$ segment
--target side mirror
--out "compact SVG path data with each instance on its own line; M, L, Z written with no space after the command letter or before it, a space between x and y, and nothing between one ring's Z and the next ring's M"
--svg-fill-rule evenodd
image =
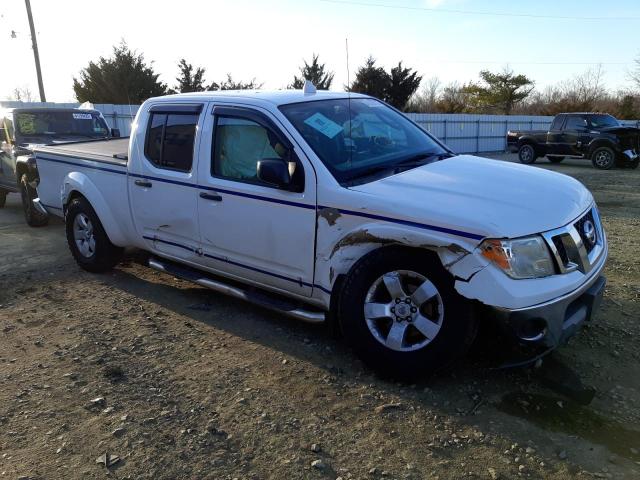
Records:
M291 178L288 163L281 159L264 159L257 162L257 177L262 181L268 184L273 185L279 188L285 188L289 186L291 182Z
M122 137L121 136L120 130L116 128L112 128L111 131L111 137L116 138Z

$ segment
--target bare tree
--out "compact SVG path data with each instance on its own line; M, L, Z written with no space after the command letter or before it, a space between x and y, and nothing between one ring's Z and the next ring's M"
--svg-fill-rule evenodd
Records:
M601 65L587 69L583 74L574 76L574 78L562 85L564 101L568 110L579 110L586 111L594 109L598 101L603 99L606 95L606 90L604 84L604 77L605 73Z
M23 102L32 102L34 101L32 93L28 86L22 87L16 87L11 94L8 99Z
M422 85L419 92L411 99L406 110L423 113L427 113L436 111L438 98L439 98L442 88L442 83L438 77L434 76L422 82Z
M465 86L461 86L458 82L452 82L443 88L442 92L437 102L437 111L444 113L461 113L469 110L469 95L465 91Z
M636 88L640 91L640 54L639 54L634 61L634 66L633 70L629 71L628 75L630 80L635 84Z

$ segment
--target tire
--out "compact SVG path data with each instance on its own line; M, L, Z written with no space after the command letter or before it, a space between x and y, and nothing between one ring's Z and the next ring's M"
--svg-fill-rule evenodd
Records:
M101 273L111 270L122 258L123 249L112 244L105 232L103 227L96 213L87 200L80 197L72 200L67 210L65 218L66 226L66 235L69 248L78 265L85 270L94 273Z
M566 158L563 156L547 156L547 159L552 163L556 164L561 162Z
M345 339L366 364L379 372L401 378L410 378L432 374L449 367L466 353L473 341L477 332L477 322L474 315L472 303L455 292L453 278L430 253L393 247L385 247L367 254L354 265L343 283L338 302L338 319ZM405 303L406 298L401 298L400 303L390 293L392 289L410 296L412 301ZM423 301L418 298L420 292L432 292L421 296L431 299ZM398 291L396 282L399 278L401 287ZM391 314L405 317L392 319ZM425 336L421 331L429 332Z
M535 149L532 145L527 143L520 146L518 152L518 157L520 162L524 164L532 164L536 161L537 155Z
M640 159L637 158L637 159L630 161L627 162L627 164L628 168L633 169L637 169L639 164L640 164Z
M4 208L4 207L6 203L6 198L8 194L8 192L4 190L0 190L0 208Z
M614 151L609 147L598 147L592 152L591 157L592 163L594 167L598 169L607 170L612 169L616 162L616 156Z
M36 209L33 204L33 200L38 197L35 189L29 184L29 180L27 174L23 174L20 179L20 190L22 201L23 211L27 224L32 227L41 227L47 225L49 220L47 215L43 214Z

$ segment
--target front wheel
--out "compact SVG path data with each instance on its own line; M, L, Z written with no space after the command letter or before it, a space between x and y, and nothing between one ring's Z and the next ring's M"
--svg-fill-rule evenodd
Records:
M519 147L518 153L519 161L524 164L530 164L534 163L537 157L534 147L530 144L524 144Z
M25 219L28 225L32 227L40 227L48 224L48 216L38 211L34 206L33 201L37 196L37 192L30 184L27 174L22 174L20 181L20 191Z
M464 355L475 338L477 324L474 316L471 302L458 294L454 288L454 280L437 259L428 253L392 247L387 247L370 253L357 262L344 281L338 304L338 314L343 333L347 341L366 364L383 373L405 378L432 374L449 366Z
M595 168L600 169L607 170L612 168L615 164L616 156L615 158L615 153L612 148L606 147L600 147L595 149L592 153L591 157L592 163Z
M0 208L4 208L4 207L6 203L6 198L8 194L9 193L5 190L1 190L0 188Z
M122 254L122 249L112 244L105 232L100 220L88 201L83 198L75 198L71 202L67 210L65 219L66 223L66 235L69 248L78 265L89 272L100 273L110 270L120 261Z

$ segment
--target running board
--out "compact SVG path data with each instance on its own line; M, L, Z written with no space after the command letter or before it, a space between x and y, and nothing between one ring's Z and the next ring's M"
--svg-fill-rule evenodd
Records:
M283 314L308 323L316 324L326 322L325 312L303 309L289 300L285 300L256 289L245 289L241 287L225 283L202 272L186 267L184 267L152 257L148 261L148 267L172 275L222 293Z

